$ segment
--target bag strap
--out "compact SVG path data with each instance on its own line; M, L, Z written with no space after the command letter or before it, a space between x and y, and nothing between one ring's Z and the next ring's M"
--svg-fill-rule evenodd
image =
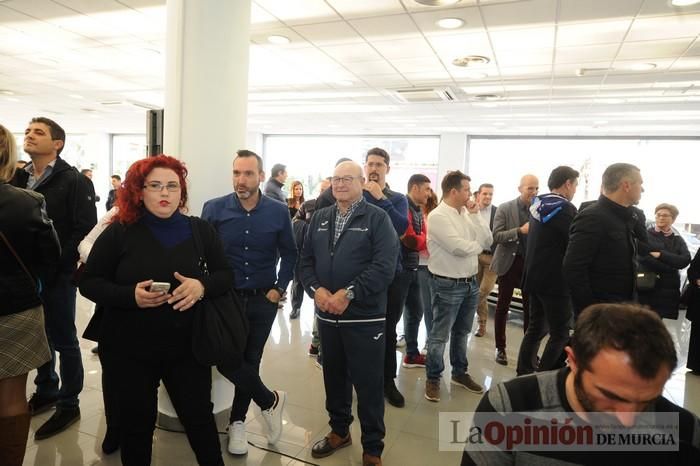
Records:
M195 250L199 257L198 262L200 269L205 275L209 275L208 267L205 255L202 241L201 236L198 219L197 217L190 217L190 222Z
M7 238L4 233L0 231L0 236L5 244L17 261L25 273L26 273L34 287L37 288L37 285L34 278L20 257Z

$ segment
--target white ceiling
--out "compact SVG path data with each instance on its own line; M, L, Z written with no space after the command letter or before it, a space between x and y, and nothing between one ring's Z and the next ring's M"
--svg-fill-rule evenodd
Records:
M270 133L339 133L430 134L459 131L474 134L551 135L639 135L698 136L700 126L700 5L676 9L666 0L463 0L451 7L426 7L409 0L253 0L251 32L249 130ZM144 109L136 105L162 107L164 79L165 1L159 0L0 0L0 90L11 90L15 95L0 94L0 122L21 131L29 118L39 113L57 119L71 132L98 130L112 132L144 132ZM398 101L394 89L415 87L450 88L458 101L412 104ZM463 68L451 64L454 57L479 54L490 58L490 64ZM467 24L456 30L441 29L434 23L444 17L462 18ZM270 34L285 35L292 41L285 45L271 45L266 39ZM495 93L500 99L480 102L474 95ZM654 62L656 69L636 72L634 66ZM576 72L582 68L590 70L580 77Z

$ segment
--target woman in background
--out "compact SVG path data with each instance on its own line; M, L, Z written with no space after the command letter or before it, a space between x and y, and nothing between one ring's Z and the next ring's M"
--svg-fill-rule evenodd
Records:
M17 188L8 184L14 174L17 165L16 142L11 132L0 124L0 232L3 236L0 240L0 332L0 466L21 466L24 458L31 417L28 408L26 398L27 373L51 359L44 324L44 313L40 297L40 275L50 274L50 267L58 263L60 255L60 246L57 234L50 219L46 216L44 196L35 192Z
M293 219L298 211L301 207L304 202L304 190L303 186L301 182L297 180L293 182L291 186L291 190L292 196L287 199L288 208L290 213L290 217Z

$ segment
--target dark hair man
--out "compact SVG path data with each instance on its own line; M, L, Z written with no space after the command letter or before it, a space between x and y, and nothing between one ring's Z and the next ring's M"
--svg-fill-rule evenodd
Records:
M532 200L539 190L539 180L533 175L525 175L521 178L518 190L520 194L517 198L502 204L498 207L494 221L493 232L493 239L496 246L490 269L498 275L498 299L496 307L494 328L496 347L496 362L503 365L508 365L506 350L506 324L513 292L515 288L520 288L521 284L526 252L526 240L529 229L529 210ZM527 293L523 291L522 296L524 326L526 332L529 321L529 306Z
M114 174L111 178L111 184L112 188L108 194L108 198L106 202L106 209L109 211L113 207L116 200L116 194L118 190L121 185L121 178L118 174Z
M578 183L579 172L568 166L558 166L551 172L548 182L550 193L535 197L530 210L529 230L523 282L523 290L529 294L530 317L529 324L521 344L516 371L518 375L530 374L537 369L543 371L557 368L569 336L569 323L573 316L570 295L562 276L562 263L569 239L569 228L577 212L571 201L575 195ZM538 367L536 360L538 350L542 340L548 333L549 337Z
M427 237L429 256L428 268L431 274L431 285L434 293L433 308L433 322L428 341L428 352L426 360L426 374L425 399L436 402L440 400L440 381L444 367L444 352L446 344L450 339L450 359L452 366L451 384L460 386L473 393L483 393L483 387L472 379L468 372L467 338L471 329L479 297L479 287L476 277L478 269L478 255L492 244L492 234L484 221L475 202L471 201L469 177L458 170L446 174L441 184L444 199L428 216L428 233Z
M286 392L268 390L260 380L259 369L264 347L277 314L278 303L292 278L297 255L290 218L286 204L274 201L260 192L260 184L265 177L262 167L262 159L252 151L238 151L233 163L233 181L234 193L207 201L202 209L202 218L210 222L219 234L227 257L234 271L235 279L233 286L243 302L250 325L243 365L239 368L219 367L220 372L236 385L230 417L228 451L236 456L246 454L248 446L244 421L252 399L261 408L267 431L268 442L274 444L280 439L282 428L282 414L286 399Z
M466 448L461 465L502 464L541 464L554 465L589 464L618 464L622 458L625 464L696 465L700 460L700 422L696 416L662 396L664 386L678 363L672 338L662 321L655 313L636 305L608 304L595 304L581 313L576 323L571 345L566 347L569 366L555 371L547 371L516 378L497 385L484 395L476 410L474 426L482 426L490 415L506 416L510 413L541 413L548 418L557 412L568 413L567 417L574 419L573 428L594 424L600 420L616 426L616 433L624 433L626 428L637 426L639 415L643 412L645 417L678 413L678 451L651 451L637 447L638 451L602 451L592 445L588 450L573 448L557 451L529 450L524 446L512 451L503 451L498 449ZM663 423L652 421L654 426Z
M264 187L263 194L271 198L282 202L286 204L287 198L282 189L288 176L285 165L278 163L272 166L270 177Z
M599 302L618 302L633 301L635 297L635 281L638 240L635 231L640 222L641 211L633 207L641 200L643 180L639 168L628 163L616 163L608 167L603 174L602 193L596 202L579 213L572 222L569 241L563 263L563 276L570 290L576 317L588 305Z
M47 332L51 348L52 359L38 369L35 381L37 388L29 401L29 408L33 415L46 411L56 404L56 411L36 432L35 439L48 438L66 429L80 418L79 402L78 397L83 387L83 368L75 321L76 288L73 282L73 276L79 257L77 247L79 243L97 222L94 193L91 181L65 162L59 155L65 145L65 132L55 121L42 117L32 119L25 131L24 149L32 160L24 169L16 171L13 181L15 186L36 191L45 197L48 216L53 222L61 244L62 253L58 269L42 290ZM56 350L60 356L60 380L56 370Z
M496 245L492 244L491 248L483 250L478 259L479 266L477 275L477 279L480 285L479 294L479 302L477 308L478 330L473 334L477 337L485 336L488 313L488 307L487 298L493 289L497 279L497 274L490 269L491 264ZM482 183L475 193L475 199L480 213L485 221L489 226L489 230L493 232L494 221L497 208L492 203L494 187L491 183Z
M357 409L362 431L363 465L381 465L381 456L384 445L384 401L382 395L386 331L385 324L387 289L396 269L399 246L397 235L389 217L385 210L368 202L363 194L363 179L361 166L353 162L344 162L336 167L332 181L336 205L318 210L312 217L302 252L302 280L308 293L314 300L324 358L323 371L327 410L330 417L331 432L312 446L312 456L318 458L325 457L352 443L349 428L353 419L351 411L353 385L358 399Z
M405 368L425 368L425 356L420 353L418 346L418 335L420 324L423 314L423 298L418 273L421 252L427 250L427 233L423 216L422 209L431 193L430 179L422 174L414 174L409 179L407 188L408 214L408 226L405 233L401 238L401 252L403 259L403 271L409 278L403 305L404 325L404 332L406 343L406 352L401 365Z

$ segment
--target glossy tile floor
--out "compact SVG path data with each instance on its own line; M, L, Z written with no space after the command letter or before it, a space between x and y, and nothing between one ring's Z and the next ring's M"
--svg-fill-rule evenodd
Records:
M289 396L284 417L285 427L280 443L271 452L250 446L248 456L240 458L229 455L225 450L226 436L221 434L223 456L226 465L359 465L361 458L360 430L356 415L351 431L355 441L352 447L344 449L325 459L317 460L310 456L310 447L329 431L327 414L324 409L324 392L321 372L307 355L311 334L313 309L310 300L306 297L300 319L289 322L289 303L279 313L265 351L262 367L262 377L269 387L287 391ZM439 452L437 446L437 420L439 411L473 411L481 396L472 394L461 388L442 383L442 401L436 404L426 401L423 396L425 373L423 369L403 369L399 365L398 387L406 398L406 406L400 409L387 405L385 415L386 433L383 463L390 466L458 465L461 455L454 452ZM33 438L34 432L50 416L51 412L33 418L24 465L42 466L120 465L119 453L107 456L101 452L100 446L105 430L101 393L100 368L97 356L91 354L92 342L81 340L85 374L85 386L80 398L82 418L68 430L52 438L37 442ZM522 335L522 323L516 314L512 314L507 330L509 365L505 367L494 363L493 321L489 321L488 334L482 338L470 338L468 353L470 375L487 387L515 376L515 362ZM686 374L685 366L690 323L682 318L677 321L665 321L677 344L680 357L679 367L666 387L665 396L696 413L700 413L700 377ZM184 434L156 429L152 464L164 466L195 465L195 459ZM248 439L258 445L267 446L252 408L247 420ZM88 301L79 297L77 319L80 334L92 314L93 305ZM217 416L221 433L226 428L227 412ZM29 374L28 395L33 391L33 374ZM421 327L420 344L426 338ZM396 357L399 361L403 354L397 350Z

